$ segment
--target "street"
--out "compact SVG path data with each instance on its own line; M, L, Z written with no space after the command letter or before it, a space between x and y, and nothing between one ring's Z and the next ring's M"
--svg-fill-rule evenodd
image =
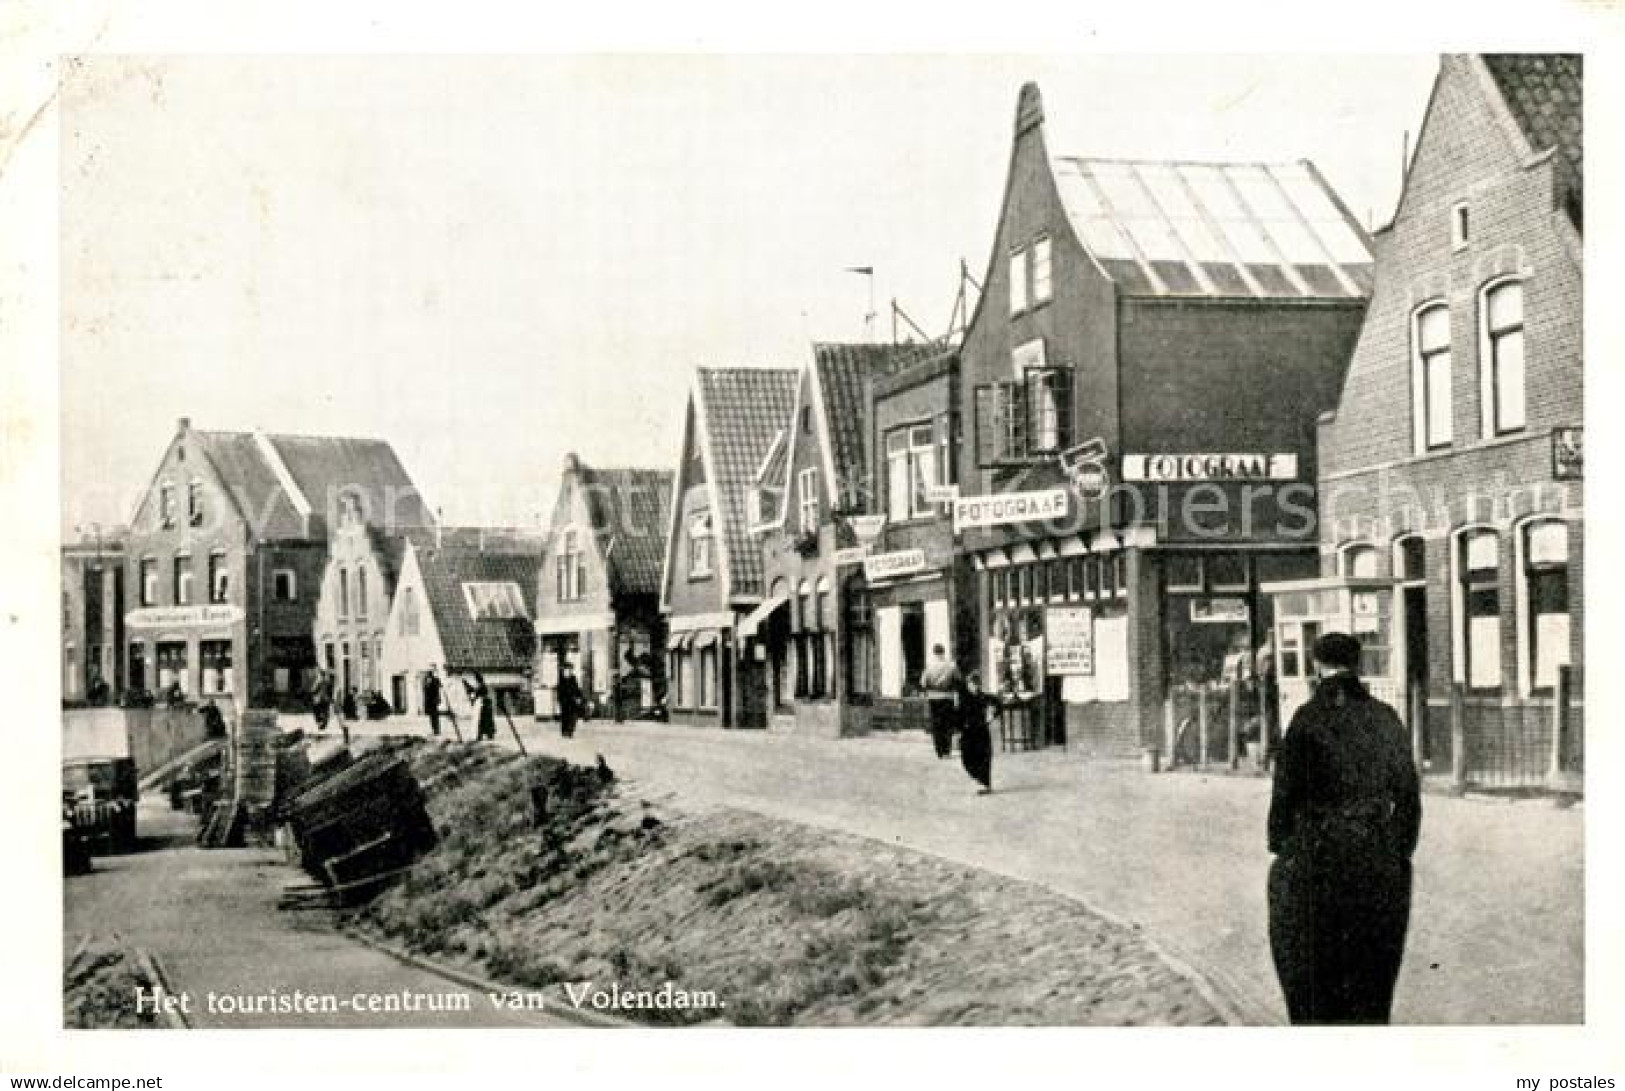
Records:
M1179 773L1151 776L1132 763L1091 762L1059 750L995 756L995 795L978 797L956 761L936 762L925 735L828 740L670 724L586 722L573 740L561 740L556 724L515 719L529 749L590 763L598 753L643 791L743 808L894 843L1051 888L1141 928L1166 952L1195 969L1229 1000L1246 1023L1279 1023L1285 1018L1268 951L1265 906L1267 779ZM1584 1018L1583 808L1561 809L1548 800L1458 799L1426 796L1410 935L1395 1002L1394 1021L1411 1024L1577 1023ZM425 733L421 720L398 718L358 727L366 732ZM501 745L514 745L507 724L498 722Z
M281 862L280 851L260 848L203 850L193 844L197 819L171 811L156 792L149 792L140 814L142 849L129 855L96 857L94 873L65 879L64 945L70 951L82 935L118 932L128 943L147 949L160 960L174 994L190 996L188 1024L199 1029L242 1027L384 1028L526 1028L579 1025L548 1011L500 1009L484 993L407 965L334 931L329 911L284 911L275 907L282 884L304 876ZM291 997L300 992L341 1009L305 1014L267 1009L250 1015L209 1009L208 997L214 993L217 1008L252 1005L257 997Z

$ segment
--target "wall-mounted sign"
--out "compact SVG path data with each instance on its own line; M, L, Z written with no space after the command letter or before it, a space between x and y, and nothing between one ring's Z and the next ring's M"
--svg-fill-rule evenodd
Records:
M135 609L127 613L125 621L131 628L219 626L233 624L243 619L244 615L240 607L228 604L169 607L145 607Z
M839 566L861 563L871 554L868 546L840 548L835 550L833 556L834 563Z
M849 517L849 523L860 542L870 543L879 536L887 521L887 515L883 514L855 515Z
M1062 487L1046 490L966 497L961 497L955 501L953 511L954 529L956 533L968 528L985 527L1051 519L1065 518L1068 513L1068 491Z
M1552 473L1555 480L1580 480L1583 476L1583 427L1563 427L1555 429L1552 434Z
M1045 618L1046 654L1046 674L1054 676L1092 675L1094 671L1093 615L1089 607L1063 607L1051 606L1046 608Z
M957 484L937 484L925 486L924 499L929 503L951 503L958 498L959 490Z
M926 566L926 557L923 549L912 549L871 555L863 559L864 573L867 580L871 582L912 574L925 570Z
M1190 614L1192 623L1229 624L1244 624L1248 622L1250 614L1246 599L1238 597L1200 597L1190 601Z
M1122 460L1122 473L1125 481L1146 482L1247 481L1284 481L1297 479L1298 473L1298 459L1295 453L1180 453L1176 454L1124 454Z
M1067 473L1073 491L1082 501L1094 501L1105 495L1110 485L1110 476L1105 463L1108 451L1103 439L1097 437L1060 453L1058 460L1063 470Z

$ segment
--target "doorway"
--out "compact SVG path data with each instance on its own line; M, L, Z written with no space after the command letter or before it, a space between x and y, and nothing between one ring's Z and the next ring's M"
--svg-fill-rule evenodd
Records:
M900 638L903 668L902 691L905 695L917 694L920 690L920 677L925 668L927 659L925 613L924 603L902 603L900 617Z

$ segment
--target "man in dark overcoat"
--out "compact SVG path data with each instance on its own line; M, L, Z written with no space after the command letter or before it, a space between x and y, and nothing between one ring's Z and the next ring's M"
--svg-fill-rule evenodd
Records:
M1359 677L1360 643L1345 633L1327 633L1315 642L1313 651L1319 682L1309 701L1295 714L1278 750L1268 828L1269 849L1276 855L1269 876L1269 929L1272 954L1293 1024L1387 1024L1408 928L1411 894L1411 857L1418 841L1421 813L1419 784L1406 730L1391 706L1373 698Z
M574 674L573 668L567 661L560 665L556 694L562 736L567 739L572 737L585 704L583 692Z

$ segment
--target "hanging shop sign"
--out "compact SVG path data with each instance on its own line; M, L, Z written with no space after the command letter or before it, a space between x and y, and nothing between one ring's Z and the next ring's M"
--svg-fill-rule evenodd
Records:
M834 563L838 566L850 565L860 563L870 556L870 548L866 546L839 548L835 550L833 556Z
M1125 481L1155 483L1225 481L1286 481L1298 478L1298 459L1296 453L1251 453L1124 454L1122 460L1122 473Z
M146 607L134 609L126 614L125 623L132 628L150 628L154 627L187 628L233 624L243 619L244 615L240 607L228 604L169 607Z
M1108 451L1105 441L1098 436L1063 452L1057 457L1062 469L1066 473L1073 492L1081 500L1087 502L1097 500L1104 496L1110 485L1110 476L1105 463Z
M1064 487L1044 490L966 497L961 497L954 502L953 513L954 529L956 533L968 528L976 528L1062 518L1068 515L1068 492Z
M851 515L848 521L854 533L860 542L869 543L878 537L886 524L887 518L885 514Z
M1552 432L1552 473L1555 480L1580 480L1583 476L1583 427L1560 427Z
M863 559L865 578L871 582L917 573L926 570L926 557L923 549L911 549L879 554L873 554Z
M1094 670L1093 616L1090 607L1065 607L1051 606L1046 608L1045 623L1046 674L1053 676L1092 675Z
M959 491L957 484L938 484L927 486L924 491L924 498L929 503L951 503L958 499Z

